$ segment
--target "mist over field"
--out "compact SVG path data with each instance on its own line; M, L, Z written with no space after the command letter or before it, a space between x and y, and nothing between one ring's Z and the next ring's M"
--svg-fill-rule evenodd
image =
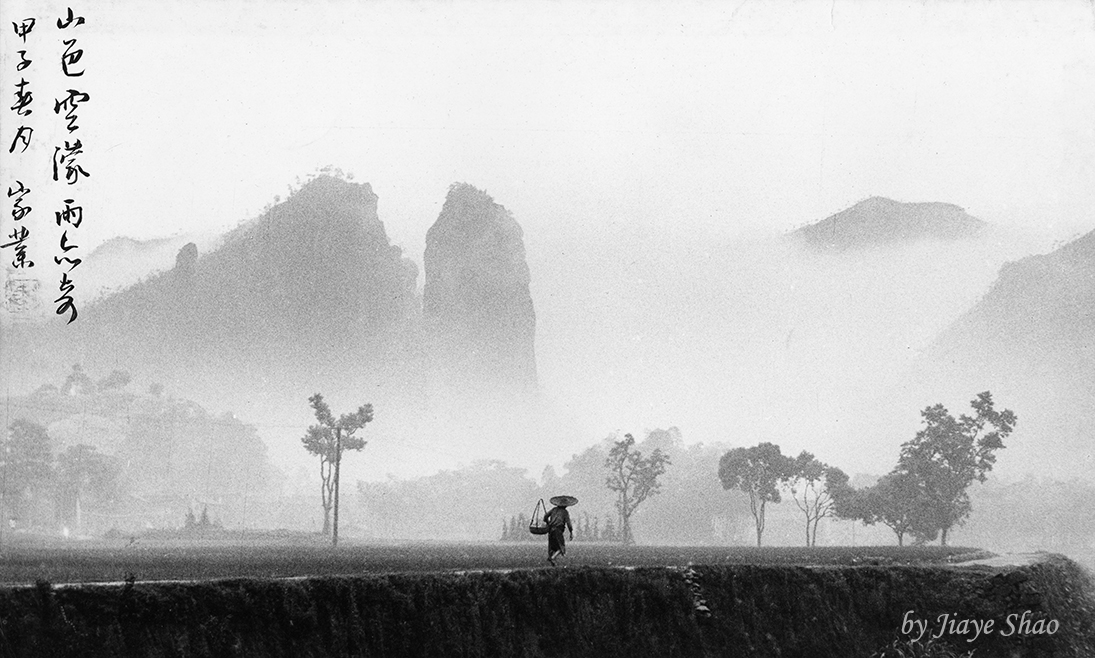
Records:
M616 541L619 521L604 464L615 442L631 433L646 456L656 448L670 457L660 491L635 512L634 538L647 544L749 545L754 531L748 499L719 482L719 461L728 451L771 441L790 457L807 451L866 489L895 468L902 446L922 428L920 411L939 402L958 417L983 390L1019 417L985 482L970 487L973 512L950 541L1017 550L1054 549L1090 554L1095 481L1095 227L1092 34L1086 3L931 3L660 6L556 4L527 9L484 3L446 5L273 3L253 18L237 4L220 21L207 20L211 4L173 3L143 14L118 1L88 20L90 100L82 117L93 173L79 190L89 219L80 231L79 319L68 326L53 312L53 214L38 198L31 252L45 280L34 312L0 314L0 411L6 442L26 457L17 470L5 459L3 513L17 533L139 540L141 533L322 532L321 460L301 443L319 419L309 397L320 392L336 418L371 403L373 415L341 463L341 524L351 540L520 541L536 500L565 492L578 497L579 541ZM889 528L826 519L818 532L822 544L894 543ZM766 544L802 543L801 511L787 497L771 509ZM146 80L171 80L186 104L137 91Z
M847 435L859 415L867 413L876 393L895 384L937 334L975 302L995 277L998 266L1019 248L1017 244L923 242L835 253L814 253L781 235L733 241L700 236L636 236L624 229L601 243L578 240L580 251L559 249L557 258L544 258L538 271L544 271L538 347L546 391L570 399L569 408L598 428L627 431L620 417L644 428L678 426L694 441L749 441L753 438L829 453L839 451L859 469L884 466L856 448L868 437ZM901 434L870 441L893 447Z
M313 418L306 396L321 391L338 413L372 402L377 417L362 430L366 449L344 456L342 521L349 536L387 540L522 538L533 502L564 490L580 495L576 521L586 540L611 536L615 501L605 485L605 460L614 440L633 432L646 455L657 446L673 460L656 495L635 515L637 541L674 544L747 543L752 532L747 500L720 487L718 460L729 449L770 441L792 456L806 450L869 485L894 466L900 448L919 428L919 410L940 401L960 414L975 392L976 374L931 365L941 343L1000 294L1002 268L1020 288L1051 283L1069 303L1090 297L1089 236L1050 253L1036 276L1023 277L1027 243L1011 232L978 222L970 236L908 235L908 228L948 207L867 199L838 216L855 239L841 243L826 219L789 234L719 237L638 232L630 225L584 234L526 236L500 201L470 186L453 185L430 239L454 241L443 258L435 241L421 276L401 245L386 244L381 219L359 234L359 205L378 207L369 187L323 174L203 254L192 245L181 247L173 266L99 302L73 333L86 348L57 356L55 328L18 326L12 338L28 347L37 391L7 398L7 419L31 419L47 428L56 453L84 444L124 462L127 505L77 519L85 531L132 532L135 526L173 528L200 509L225 528L283 527L318 532L317 461L299 443ZM1060 513L1038 512L1037 494L1008 484L1046 477L1069 498L1082 499L1092 487L1083 444L1066 444L1044 411L1049 402L1014 386L996 401L1020 414L1019 430L1009 439L970 522L969 543L996 545L993 517L1005 509L1027 510L1003 545L1082 547L1074 532L1061 533ZM821 528L823 544L889 543L889 530L830 520ZM801 536L800 510L786 500L772 510L766 541L794 545ZM1091 328L1083 303L1057 308L1060 326L1050 350L1066 331L1081 341ZM1086 355L1056 362L1054 385L1082 391ZM342 302L339 263L354 270L369 304ZM337 243L286 241L317 222L345 235ZM1084 423L1092 408L1080 403L1051 409L1066 423ZM454 504L476 509L473 519L453 518ZM286 257L257 260L292 245ZM146 317L134 322L134 304ZM1029 357L1011 345L1016 360Z
M536 472L548 463L558 468L573 454L609 434L678 426L690 442L743 442L755 437L848 460L847 469L877 472L888 469L891 452L915 430L915 423L886 437L851 434L882 392L898 384L934 338L985 293L1005 261L1022 253L1023 242L1003 231L955 242L929 238L838 250L818 250L787 235L729 237L643 231L625 223L582 233L530 235L526 241L530 293L535 310L536 403L513 406L489 391L464 404L465 382L431 393L429 379L406 375L422 365L420 353L391 344L413 339L419 329L399 323L359 353L367 367L344 370L331 324L304 327L272 305L213 321L185 311L180 322L151 326L113 351L37 359L38 385L62 379L73 361L98 369L127 366L126 359L149 364L137 381L146 387L159 371L170 394L192 399L215 410L233 412L262 431L273 459L284 467L300 462L298 437L310 420L306 397L319 389L339 407L370 401L381 411L369 429L392 441L373 440L361 464L346 463L351 475L373 480L388 474L421 475L481 459L500 459ZM174 290L170 270L143 287L145 302L106 299L87 322L90 328L125 305L159 303ZM293 313L318 319L373 312L348 310L338 298L275 298L272 302L299 306ZM247 266L277 272L304 272L325 256ZM132 332L132 326L108 324L109 329L84 331L85 346ZM405 290L406 304L420 304L424 277L412 271ZM294 215L306 226L312 211L305 198ZM235 279L225 277L209 295L227 294ZM891 450L865 453L857 448L864 440ZM907 418L935 400L910 401ZM345 286L332 282L328 294L345 295ZM365 275L358 283L383 291ZM207 256L194 251L199 271ZM224 269L228 262L221 258L208 267ZM406 321L421 312L409 307ZM192 298L206 306L209 297Z

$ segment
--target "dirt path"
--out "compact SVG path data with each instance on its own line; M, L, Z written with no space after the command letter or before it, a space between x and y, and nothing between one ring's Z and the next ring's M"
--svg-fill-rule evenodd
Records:
M938 562L936 566L947 568L959 567L968 568L1002 568L1027 566L1045 559L1048 553L1008 553L954 562ZM529 570L552 567L545 566L530 566L436 569L427 569L416 573L425 572L456 575L468 575L484 573L507 573L520 570ZM268 579L288 582L308 580L314 578L341 577L351 577L365 575L384 575L407 572L396 569L389 571L384 570L351 572L340 574L316 574L272 577ZM143 585L156 584L189 584L216 581L224 581L257 577L253 575L245 576L220 576L212 578L196 578L141 580L134 581ZM127 581L84 581L52 583L54 589L65 589L83 587L123 587ZM821 569L846 568L866 564L883 566L896 564L886 558L865 560L848 565L809 565ZM627 570L640 569L640 565L602 565L596 566ZM687 565L665 565L665 568L678 571L687 568ZM32 583L21 585L7 585L7 587L35 587ZM568 568L565 564L558 568Z
M976 566L1000 567L1019 566L1027 566L1039 562L1045 558L1047 554L1037 553L1009 553L987 558L977 559L954 563L953 566L965 567Z
M962 567L988 566L992 567L1025 566L1039 561L1045 555L1036 553L1025 553L1021 554L1009 554L948 564L942 563L937 566ZM509 573L515 571L552 567L508 567L469 569L442 569L431 572L452 575L470 575L486 573ZM81 587L120 587L125 585L126 581L83 581L51 584L54 589L61 589ZM249 577L226 577L195 579L139 580L133 582L144 585L155 584L188 584L208 582L215 580L223 581ZM270 580L290 582L319 578L360 576L364 573L348 573L346 574L331 574L275 577ZM613 568L628 571L647 567L635 565L618 565L604 567L600 568ZM822 569L849 568L857 565L806 565ZM667 565L663 568L673 571L685 571L689 566ZM397 571L390 572L367 572L367 575L384 575L388 573L404 573ZM556 568L568 568L567 564ZM35 587L29 584L23 587Z

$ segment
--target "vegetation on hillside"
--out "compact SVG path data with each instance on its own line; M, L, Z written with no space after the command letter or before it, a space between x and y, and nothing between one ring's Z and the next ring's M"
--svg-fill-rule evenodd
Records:
M230 414L213 415L194 402L165 395L163 385L153 384L146 393L132 392L127 372L116 370L97 381L77 364L60 385L44 385L28 396L6 400L11 422L0 441L0 468L0 512L9 530L53 533L66 528L74 534L102 534L110 530L133 531L147 527L178 527L187 510L204 504L220 522L234 524L270 522L263 517L261 501L277 495L278 479L256 430Z

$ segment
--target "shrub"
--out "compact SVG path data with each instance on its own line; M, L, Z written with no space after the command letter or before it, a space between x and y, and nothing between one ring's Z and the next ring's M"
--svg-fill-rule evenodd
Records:
M925 642L907 638L900 638L894 640L891 644L873 654L871 658L972 658L973 651L962 653L945 642L937 642L931 637Z

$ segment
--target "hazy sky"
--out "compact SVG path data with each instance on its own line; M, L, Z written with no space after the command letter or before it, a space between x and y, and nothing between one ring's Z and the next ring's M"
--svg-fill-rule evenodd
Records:
M425 236L452 181L475 183L512 210L531 235L608 222L633 223L652 230L735 232L748 228L783 230L820 219L870 195L953 202L990 221L1039 223L1064 236L1095 225L1095 10L1089 2L737 2L99 2L83 4L86 75L80 81L93 98L81 111L87 164L98 214L83 235L89 246L118 234L149 238L181 231L221 231L258 212L297 177L330 163L372 184L380 198L380 212L394 240L420 261ZM5 27L17 13L62 14L65 3L17 0L3 5Z
M823 218L869 196L956 203L982 219L1063 239L1095 226L1095 4L1088 2L538 2L86 2L71 5L88 20L78 31L87 73L78 83L92 98L79 112L89 180L81 185L87 222L79 231L86 249L117 235L150 238L182 233L220 233L257 214L298 177L329 163L374 186L389 236L420 264L426 231L438 215L449 183L460 180L484 189L512 212L524 228L541 328L565 324L549 315L551 284L538 276L536 264L585 253L600 240L632 240L639 250L666 243L692 245L761 232L782 232ZM4 28L25 15L62 16L65 3L13 0L0 9ZM564 331L542 335L541 373L565 381L564 366L542 361L573 338ZM51 113L49 61L38 70L40 116ZM7 89L14 63L7 44L0 68ZM9 144L15 127L6 109L0 136ZM49 18L37 34L56 40Z

